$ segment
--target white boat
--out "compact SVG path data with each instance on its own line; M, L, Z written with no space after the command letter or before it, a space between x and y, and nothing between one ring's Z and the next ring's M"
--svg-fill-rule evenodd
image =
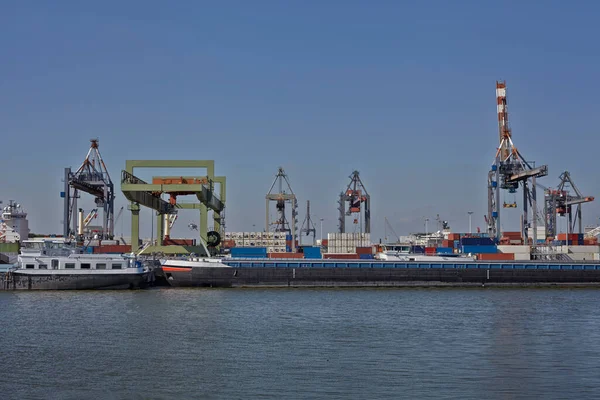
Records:
M2 280L2 288L7 289L77 289L136 288L144 286L149 272L134 255L90 254L85 254L69 242L59 238L42 238L23 241L21 251L16 266L7 272Z

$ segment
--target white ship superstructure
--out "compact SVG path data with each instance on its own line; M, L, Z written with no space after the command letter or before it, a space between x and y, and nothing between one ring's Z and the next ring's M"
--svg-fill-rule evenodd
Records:
M2 207L2 212L0 222L0 242L16 242L28 239L29 233L29 229L27 215L22 206L12 200L10 200L8 205Z

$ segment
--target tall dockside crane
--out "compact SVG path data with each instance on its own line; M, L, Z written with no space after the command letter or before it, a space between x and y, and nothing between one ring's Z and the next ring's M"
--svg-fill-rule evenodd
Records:
M286 232L292 236L291 249L293 253L295 249L297 219L298 215L297 206L297 199L293 191L289 182L288 177L283 168L279 167L278 172L272 185L266 196L266 232ZM276 202L276 207L277 219L274 221L270 221L270 201ZM286 216L286 203L290 203L291 213L291 219L289 222ZM278 192L272 192L277 185Z
M317 244L316 243L316 229L314 224L311 218L310 211L310 202L311 201L307 200L307 204L306 215L301 226L301 231L300 229L301 234L306 234L306 236L310 236L312 233L313 239L313 245Z
M361 206L364 210L364 233L370 233L370 197L359 176L359 172L354 170L350 178L350 182L345 191L340 194L338 204L339 216L338 220L339 224L339 233L346 233L346 216L352 216L353 220L353 224L358 225L360 221L361 211ZM346 202L349 202L348 207L346 210Z
M526 160L514 145L509 124L506 91L506 82L497 80L496 85L497 109L499 132L499 139L500 145L496 152L495 159L488 176L488 214L486 218L489 236L500 240L501 221L500 216L500 190L506 190L510 193L516 193L520 183L523 189L523 211L521 227L524 241L528 244L528 228L530 227L528 205L531 206L533 234L533 244L537 242L536 193L536 178L548 175L548 168L546 164L539 167L533 167L531 163ZM504 202L503 208L516 208L516 202L510 203Z
M563 216L568 215L568 228L569 233L583 233L582 210L582 204L593 201L595 197L589 196L584 196L575 184L571 177L569 172L565 171L559 176L560 182L557 189L544 188L544 209L545 221L546 239L554 239L557 233L557 216ZM569 193L569 187L573 190L574 194ZM575 212L572 212L572 206L575 206Z
M98 139L90 139L91 145L85 159L80 167L73 173L70 168L65 168L64 187L64 192L61 194L64 199L64 237L76 236L79 232L77 212L78 214L77 200L79 197L79 192L84 192L90 194L95 197L95 201L96 207L103 209L103 221L101 239L113 239L114 235L114 202L115 196L113 183L99 151Z

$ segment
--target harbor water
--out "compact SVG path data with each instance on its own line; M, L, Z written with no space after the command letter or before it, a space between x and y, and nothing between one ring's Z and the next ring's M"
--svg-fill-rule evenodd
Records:
M2 323L0 338L0 399L171 399L202 398L211 399L282 398L391 399L404 398L493 399L516 398L600 398L600 291L592 289L155 289L143 291L84 291L0 292L0 316Z

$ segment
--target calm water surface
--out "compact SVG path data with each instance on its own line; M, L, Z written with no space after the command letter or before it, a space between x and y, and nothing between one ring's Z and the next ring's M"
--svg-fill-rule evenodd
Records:
M0 399L173 399L320 398L359 399L400 398L496 399L517 398L600 398L600 290L536 289L389 289L287 290L269 289L189 290L159 289L146 291L52 292L0 292Z

